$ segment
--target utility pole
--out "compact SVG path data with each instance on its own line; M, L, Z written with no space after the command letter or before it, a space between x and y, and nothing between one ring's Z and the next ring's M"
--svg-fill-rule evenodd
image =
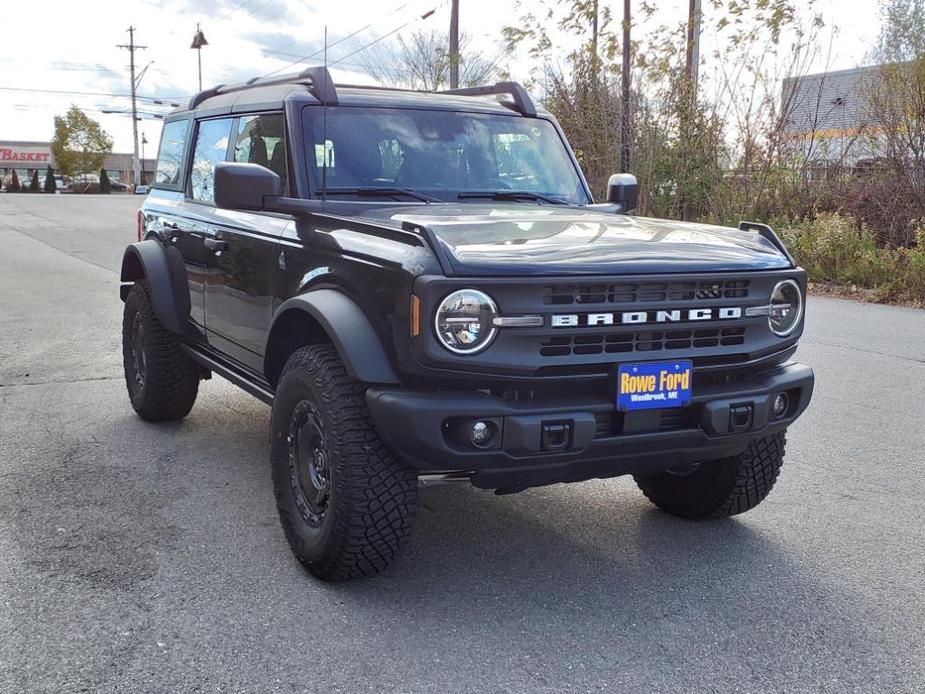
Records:
M131 26L127 30L130 35L130 39L129 44L121 44L117 46L129 50L130 54L131 108L133 132L133 188L138 185L140 168L139 153L138 122L136 98L135 57L135 51L147 48L146 46L139 46L134 44L134 35L135 27Z
M690 0L688 27L686 61L687 84L689 91L689 117L693 118L696 111L697 104L699 61L699 49L701 29L701 0ZM682 190L681 199L681 212L683 221L689 221L691 216L689 201Z
M197 21L197 28L192 41L190 48L197 50L198 74L198 79L199 91L202 91L201 47L208 45L208 43L200 27L200 25Z
M687 43L686 67L691 93L692 102L697 103L697 87L699 68L699 59L701 24L701 0L690 0Z
M592 58L596 68L596 63L598 55L599 16L599 4L598 0L593 0L592 5L592 10L593 14L592 19L592 33L591 52Z
M459 0L452 0L449 36L450 70L450 88L455 89L459 87L459 64L460 60L459 51Z
M631 161L630 138L631 84L631 49L630 38L631 16L631 0L624 0L623 33L622 80L621 103L621 156L620 171L625 174L630 171Z
M141 184L144 185L146 184L145 177L145 146L148 142L143 131L142 130L141 139Z

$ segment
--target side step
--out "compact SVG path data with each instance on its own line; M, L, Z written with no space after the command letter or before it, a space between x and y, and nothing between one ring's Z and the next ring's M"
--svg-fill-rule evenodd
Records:
M269 384L261 379L257 379L219 356L210 353L199 347L187 344L182 344L183 350L197 363L224 378L269 405L273 403L274 393Z

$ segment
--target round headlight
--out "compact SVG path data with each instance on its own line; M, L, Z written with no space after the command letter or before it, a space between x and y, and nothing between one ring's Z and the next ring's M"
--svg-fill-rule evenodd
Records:
M497 315L497 307L491 298L483 292L472 289L464 289L453 292L443 299L436 312L435 319L436 334L440 343L450 351L460 354L473 354L487 347L496 334L497 330L492 321Z
M803 306L802 294L798 284L792 278L778 283L772 292L769 315L769 324L772 331L777 335L783 337L789 335L797 326L802 316Z

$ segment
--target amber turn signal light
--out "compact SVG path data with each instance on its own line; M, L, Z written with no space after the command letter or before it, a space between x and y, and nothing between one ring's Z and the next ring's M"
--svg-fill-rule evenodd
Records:
M411 309L410 313L411 321L411 337L417 337L420 333L421 326L420 319L420 300L417 296L412 294L411 297Z

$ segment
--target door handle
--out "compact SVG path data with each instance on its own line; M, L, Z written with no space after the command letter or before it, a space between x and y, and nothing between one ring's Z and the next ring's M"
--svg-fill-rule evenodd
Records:
M216 252L220 252L226 249L228 243L224 240L208 237L203 240L205 247Z

